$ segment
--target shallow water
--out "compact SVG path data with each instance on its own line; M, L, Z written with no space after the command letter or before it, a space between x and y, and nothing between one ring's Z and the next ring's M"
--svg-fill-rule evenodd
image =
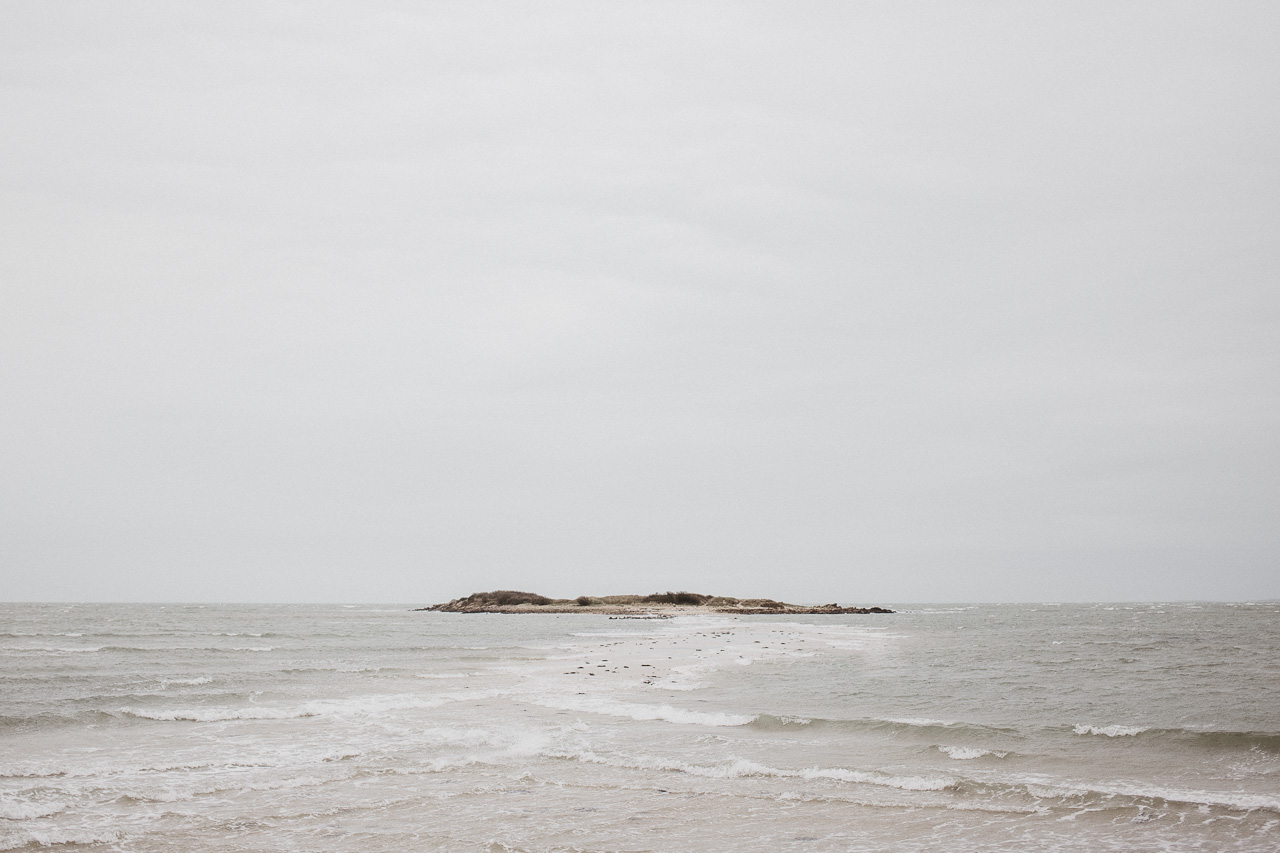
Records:
M425 613L369 606L0 605L0 850L421 851L838 851L1275 850L1280 842L1280 605L1204 604L923 607L892 615L614 620L594 615L509 616Z

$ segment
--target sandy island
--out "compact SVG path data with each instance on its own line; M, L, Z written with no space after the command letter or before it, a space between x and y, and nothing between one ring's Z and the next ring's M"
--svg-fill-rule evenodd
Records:
M580 596L574 599L553 599L533 593L508 590L498 590L489 592L479 592L463 598L414 610L462 613L591 613L630 618L665 618L677 615L695 615L709 612L740 615L865 614L895 612L881 607L842 607L835 603L818 606L795 605L769 599L743 599L686 592L671 592L646 595Z

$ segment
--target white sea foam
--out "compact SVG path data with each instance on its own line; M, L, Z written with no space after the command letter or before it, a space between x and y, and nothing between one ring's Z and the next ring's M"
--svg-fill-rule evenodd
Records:
M883 718L883 722L918 727L946 727L958 725L956 722L927 718Z
M464 693L439 694L432 696L422 696L411 694L361 696L343 700L319 700L292 707L279 707L254 705L241 707L212 706L199 708L159 709L121 708L120 713L132 717L162 721L214 722L240 720L280 720L324 716L375 715L402 710L435 708L447 704L464 700L480 700L504 694L506 691L475 691Z
M941 745L936 748L955 760L971 760L987 756L993 756L997 758L1005 758L1009 753L998 751L969 747L949 746Z
M121 833L116 830L87 830L29 829L19 838L10 841L6 840L5 845L0 850L12 850L27 847L33 844L42 847L53 847L63 845L90 845L115 843L121 839Z
M1218 806L1238 811L1246 811L1260 809L1280 813L1280 799L1274 796L1241 792L1228 792L1170 788L1119 783L1114 783L1101 786L1096 789L1108 794L1118 794L1140 798L1154 798L1176 803L1184 803L1192 805Z
M668 690L685 691L692 691L705 687L707 683L706 679L717 667L711 664L692 664L672 667L671 675L666 678L655 681L653 685Z
M1134 736L1146 731L1150 727L1136 726L1110 725L1101 727L1084 724L1077 724L1073 729L1076 734L1083 735L1097 735L1109 737L1119 737Z
M838 781L863 783L890 787L912 791L938 791L953 787L957 781L951 777L933 776L899 776L875 772L840 769L811 768L799 772L802 777L808 779L832 779Z
M1160 785L1123 782L1102 782L1091 784L1072 783L1041 776L1037 777L1025 777L1022 783L1028 792L1034 796L1046 799L1058 799L1093 795L1129 797L1144 801L1157 800L1194 806L1207 807L1217 806L1236 811L1247 811L1261 809L1280 813L1280 799L1272 795L1246 792L1215 791L1175 788Z
M753 721L756 716L719 712L697 711L674 707L666 704L656 705L626 702L606 697L585 695L581 696L545 696L532 699L535 704L545 707L633 719L639 721L664 721L669 723L721 727L733 727L745 725Z
M266 707L251 707L233 708L219 707L180 709L143 709L124 707L119 710L122 715L143 719L163 721L213 722L239 720L277 720L315 716L315 712L308 712L301 709L285 709Z
M7 792L0 795L0 819L15 821L47 817L64 811L67 807L66 803L54 800L44 801L38 801L20 798Z
M648 638L653 636L652 632L644 631L600 631L596 632L575 632L570 636L586 638L630 638L637 637Z
M709 778L735 778L758 777L831 781L858 784L865 784L911 791L940 791L955 786L956 779L945 776L902 776L880 772L837 768L812 767L797 769L780 769L745 759L737 759L723 764L707 765L677 761L649 756L623 757L585 751L580 753L561 756L589 762L642 769L671 771Z

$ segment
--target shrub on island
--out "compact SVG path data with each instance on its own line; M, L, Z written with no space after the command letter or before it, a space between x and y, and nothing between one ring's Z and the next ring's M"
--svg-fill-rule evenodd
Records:
M712 599L712 596L683 591L679 592L669 592L663 593L654 593L646 596L641 600L646 603L687 605L700 606Z
M499 590L490 592L475 593L462 600L463 602L487 606L513 606L525 604L544 606L552 603L552 599L533 593L510 590Z
M789 606L784 603L770 599L744 599L739 602L741 606L748 608L765 609L784 609Z

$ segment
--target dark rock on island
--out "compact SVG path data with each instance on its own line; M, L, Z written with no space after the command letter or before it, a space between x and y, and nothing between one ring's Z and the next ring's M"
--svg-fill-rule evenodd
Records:
M879 607L842 607L836 603L817 606L796 605L769 599L741 599L688 592L670 592L645 595L581 596L571 599L554 599L534 593L510 590L474 593L464 598L414 610L461 613L597 613L619 616L682 615L711 612L740 615L814 615L891 613L895 611Z

